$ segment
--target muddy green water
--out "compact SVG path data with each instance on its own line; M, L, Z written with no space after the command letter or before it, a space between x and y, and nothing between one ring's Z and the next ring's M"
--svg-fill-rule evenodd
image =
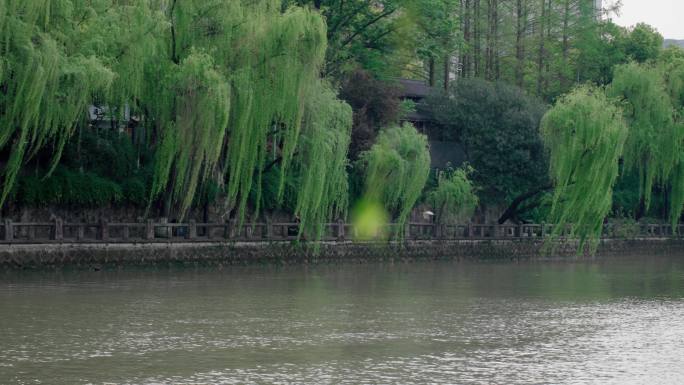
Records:
M684 384L684 258L642 257L573 263L477 264L440 263L269 268L243 268L220 271L144 271L73 273L0 273L0 384L129 384L338 383L577 384Z

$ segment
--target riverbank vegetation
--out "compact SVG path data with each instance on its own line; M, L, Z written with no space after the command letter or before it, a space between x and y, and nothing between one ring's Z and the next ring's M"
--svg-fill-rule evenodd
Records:
M663 37L645 23L626 29L610 22L611 9L595 10L593 0L385 0L374 2L362 0L201 0L88 1L0 0L0 201L4 215L24 207L59 206L78 210L90 207L134 207L142 216L182 219L212 207L221 218L242 221L279 213L297 219L308 238L319 238L325 222L346 218L361 207L373 207L377 215L400 224L411 220L413 211L433 212L436 221L550 222L574 226L572 232L591 244L608 217L679 221L684 203L684 53L676 47L663 49ZM466 160L461 164L433 164L429 143L443 141ZM430 93L424 100L408 94L400 78L423 81Z

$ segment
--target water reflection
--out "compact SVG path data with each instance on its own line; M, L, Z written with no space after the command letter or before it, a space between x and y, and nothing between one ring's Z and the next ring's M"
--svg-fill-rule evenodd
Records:
M0 383L19 384L260 383L483 383L684 383L684 260L676 258L643 258L572 263L506 264L468 264L440 263L397 265L353 265L289 269L247 268L219 272L201 271L157 271L80 273L20 274L0 273Z

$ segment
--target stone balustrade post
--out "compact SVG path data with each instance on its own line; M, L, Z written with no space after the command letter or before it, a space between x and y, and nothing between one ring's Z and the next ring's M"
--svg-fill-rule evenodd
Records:
M109 226L107 220L103 219L101 219L100 224L100 239L103 241L107 241L109 238Z
M32 241L36 240L36 226L34 225L28 225L26 229L28 238L31 242Z
M171 234L169 234L170 227L166 226L160 226L161 227L157 227L156 232L160 233L159 234L159 237L164 238L171 238ZM165 225L168 224L168 218L164 217L160 218L159 222L161 225Z
M54 220L53 230L52 235L52 239L55 240L59 241L63 240L63 221L62 219L57 217Z
M226 226L224 227L224 237L231 239L235 238L236 234L236 229L238 224L237 222L236 224L234 220L230 220L226 221ZM238 230L237 232L239 236L239 229L237 229ZM228 231L225 231L226 227Z
M193 219L189 221L188 227L188 231L186 235L186 238L191 240L196 239L197 235L197 225L196 221Z
M265 230L264 237L268 240L272 240L273 236L273 229L272 225L271 220L267 218L265 222Z
M145 238L148 240L153 240L155 237L154 224L152 220L148 219L146 223L145 232Z
M13 224L11 220L9 219L5 219L4 224L4 240L7 241L11 242L14 238L14 233Z
M443 237L442 225L437 223L434 223L433 226L433 234L436 240L437 239L442 239Z
M337 223L337 232L336 236L338 241L344 241L345 239L345 222L340 219Z

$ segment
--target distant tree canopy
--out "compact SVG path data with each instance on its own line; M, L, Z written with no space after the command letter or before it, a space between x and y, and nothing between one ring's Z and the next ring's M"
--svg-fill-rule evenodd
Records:
M480 201L489 204L499 204L509 202L520 194L546 183L547 163L541 138L539 134L539 123L545 111L545 105L538 100L525 94L522 89L502 83L493 83L478 79L462 79L452 84L447 94L437 93L427 100L427 107L443 131L446 139L459 141L463 143L469 162L474 169L472 179L479 188Z
M381 79L408 75L413 76L428 77L429 70L423 67L423 63L432 63L433 75L435 71L434 64L436 60L448 63L444 58L453 56L460 45L461 37L459 13L461 0L380 0L376 1L360 0L283 0L283 8L292 5L309 6L320 11L327 21L329 46L326 58L325 75L339 80L360 68ZM447 72L453 70L446 65Z
M643 23L639 23L625 36L624 43L625 54L626 54L628 58L640 63L644 63L648 61L657 59L662 49L664 38L652 27Z

